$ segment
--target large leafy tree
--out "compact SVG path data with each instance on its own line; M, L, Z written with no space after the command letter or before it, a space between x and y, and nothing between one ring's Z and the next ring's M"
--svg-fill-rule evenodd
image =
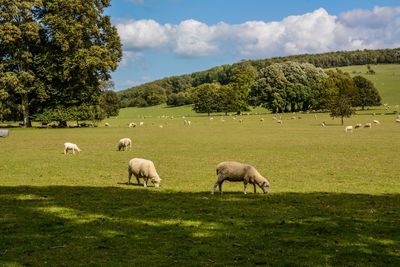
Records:
M351 117L354 113L354 108L359 100L358 93L357 89L350 75L339 70L335 71L337 72L331 71L328 72L329 77L326 80L324 85L326 94L325 96L327 99L327 107L332 117L341 117L341 124L343 125L345 117Z
M198 113L206 113L209 115L213 112L217 112L221 111L221 95L220 91L221 85L218 83L206 83L208 84L203 84L197 87L192 89L193 90L192 94L193 104L194 102L193 109Z
M37 60L40 55L40 50L41 38L40 34L41 26L37 19L37 15L42 4L41 0L33 1L22 1L2 0L0 3L0 82L1 90L6 91L10 98L19 101L14 105L18 105L23 117L23 123L25 127L31 126L30 117L30 105L33 98L37 98L44 99L46 96L42 81L36 79Z
M50 96L47 106L52 107L62 106L67 107L84 105L100 105L101 83L110 79L110 71L115 70L122 55L120 40L115 27L111 24L109 16L103 15L104 9L110 5L110 0L88 0L84 1L60 0L43 0L43 8L39 17L41 22L44 26L42 30L47 49L42 63L45 67L42 78L46 80L49 89L48 93Z
M378 91L374 85L371 81L363 77L358 75L358 76L353 77L353 80L355 85L358 90L359 97L358 100L357 106L361 106L363 111L366 106L377 106L381 104L381 98Z
M308 110L312 108L319 108L320 104L317 100L319 97L319 92L321 84L327 76L323 70L306 63L288 62L282 63L275 63L260 70L258 77L252 87L250 95L250 103L255 106L260 105L270 109L274 112L286 112L291 111Z
M242 62L232 66L230 76L229 88L226 89L231 91L232 98L229 102L231 103L225 107L229 111L235 111L239 114L242 111L247 111L249 106L248 102L249 94L257 76L257 72L256 68L252 66L249 62ZM234 98L234 102L232 101Z
M29 126L30 109L33 108L38 112L48 109L58 109L76 107L83 105L96 106L100 105L101 82L109 80L111 71L115 70L122 55L120 40L116 28L112 26L109 17L103 14L105 8L110 5L110 0L88 0L84 1L62 0L21 0L17 1L3 0L0 3L0 60L1 84L5 90L19 100L24 119L24 125ZM65 120L60 123L66 124Z

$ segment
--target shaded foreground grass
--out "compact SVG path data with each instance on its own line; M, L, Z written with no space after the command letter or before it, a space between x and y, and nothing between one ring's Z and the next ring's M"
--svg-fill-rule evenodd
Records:
M151 190L144 190L140 187L130 186L126 188L110 187L75 187L63 186L31 187L27 186L13 187L2 186L0 190L0 215L0 265L31 266L78 266L82 265L97 266L101 265L122 266L291 266L313 266L317 265L340 266L400 266L400 194L373 195L340 193L295 193L253 194L232 193L211 196L208 191L195 193Z

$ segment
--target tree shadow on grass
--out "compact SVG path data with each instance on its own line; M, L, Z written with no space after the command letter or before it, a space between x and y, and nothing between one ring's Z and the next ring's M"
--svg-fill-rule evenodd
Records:
M132 187L128 189L118 188L52 186L48 187L0 187L0 265L49 266L109 265L114 266L258 266L313 266L317 265L346 266L400 266L400 194L374 195L320 193L238 194L212 195L207 192L194 193L178 192L167 192L150 188L146 190Z

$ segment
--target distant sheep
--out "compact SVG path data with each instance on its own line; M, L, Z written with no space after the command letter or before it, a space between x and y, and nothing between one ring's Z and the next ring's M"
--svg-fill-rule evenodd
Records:
M354 128L357 129L357 128L361 128L363 126L361 125L363 124L359 123L357 124L356 124Z
M134 128L138 125L136 123L132 122L130 123L129 123L128 127L130 128Z
M123 138L119 140L117 147L118 147L118 151L125 151L128 147L130 151L132 147L132 142L130 138Z
M264 118L260 118L260 122L264 122Z
M79 153L82 151L77 145L72 143L67 142L65 143L64 144L64 154L66 154L71 150L73 155L74 155L76 150L78 154Z
M400 119L396 119L395 121L396 123L400 123Z
M139 126L143 126L144 124L145 123L141 121L139 124Z
M353 126L346 126L344 130L346 133L349 132L353 132Z
M129 161L128 168L128 184L130 184L131 178L133 174L136 178L139 185L140 183L139 178L144 178L144 186L146 189L148 180L150 179L151 181L155 186L155 187L159 187L160 185L161 180L155 168L154 163L150 160L143 159L139 158L134 158Z
M254 167L250 165L232 161L225 162L219 163L216 169L217 176L217 180L214 185L210 194L214 194L217 185L221 194L222 194L222 184L225 180L228 181L232 181L236 182L243 181L244 185L244 194L246 194L247 183L253 184L254 188L254 193L256 193L256 185L258 185L266 194L269 190L269 184L268 180L263 177Z
M106 126L104 127L109 127L109 123L106 122L104 125Z
M372 128L372 124L370 123L366 123L364 126L364 128Z
M373 120L373 123L378 124L379 124L381 123L377 120Z
M326 122L322 122L321 125L323 127L327 127L327 126Z

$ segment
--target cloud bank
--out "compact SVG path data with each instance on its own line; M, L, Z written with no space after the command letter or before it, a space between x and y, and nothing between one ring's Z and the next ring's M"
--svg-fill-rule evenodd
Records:
M304 53L316 53L341 50L374 49L400 46L400 7L376 7L371 10L359 9L343 13L338 16L330 15L323 7L312 12L296 16L289 16L280 21L267 22L263 21L250 21L240 24L229 24L221 22L214 25L209 25L193 19L183 21L177 25L169 24L160 24L153 20L130 20L121 22L116 25L122 41L124 50L127 55L136 54L149 49L156 49L170 51L179 56L192 57L212 56L217 53L237 54L247 58L255 58ZM133 60L137 57L129 56Z

